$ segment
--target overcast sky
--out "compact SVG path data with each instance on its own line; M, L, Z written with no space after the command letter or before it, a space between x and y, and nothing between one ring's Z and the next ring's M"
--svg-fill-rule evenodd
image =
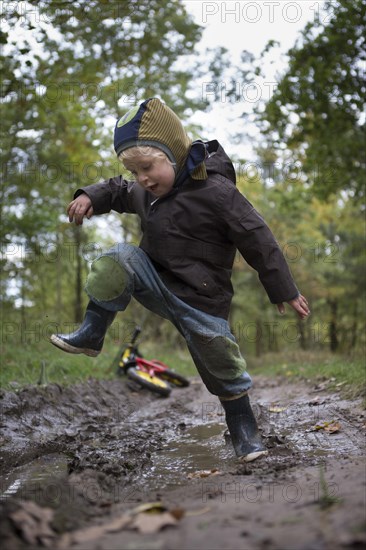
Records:
M240 82L236 83L240 93L240 99L234 105L230 105L225 94L226 82L222 83L221 99L215 105L214 109L208 113L195 113L194 121L200 123L208 131L204 137L216 137L230 153L240 157L254 160L252 148L252 143L258 135L257 128L246 125L245 131L250 137L235 144L234 136L244 123L239 117L241 113L250 111L260 100L269 99L279 75L286 67L286 53L293 45L306 23L317 17L326 18L322 8L325 2L312 0L299 0L295 1L277 0L229 1L183 0L187 10L194 18L195 22L204 28L202 41L199 45L199 50L204 50L208 47L223 46L230 51L233 63L240 63L240 53L245 49L258 57L270 39L278 41L281 45L273 51L272 58L268 60L264 67L266 78L265 82L258 79L249 86ZM209 86L205 83L202 87L202 94L210 93ZM230 119L237 120L233 124Z

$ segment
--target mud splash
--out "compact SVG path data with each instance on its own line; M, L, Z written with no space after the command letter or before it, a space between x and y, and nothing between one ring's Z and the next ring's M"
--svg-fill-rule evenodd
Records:
M190 475L194 475L198 471L216 471L224 473L229 472L236 462L229 442L225 441L224 435L225 427L224 423L209 423L188 428L184 425L181 426L179 435L167 441L161 450L152 454L152 467L142 475L149 489L171 489L185 484Z

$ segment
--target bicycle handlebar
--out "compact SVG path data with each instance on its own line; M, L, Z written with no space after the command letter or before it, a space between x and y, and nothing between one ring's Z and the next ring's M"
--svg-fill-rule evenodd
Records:
M137 325L133 333L131 341L131 344L134 344L136 341L138 337L141 332L141 328L138 326Z

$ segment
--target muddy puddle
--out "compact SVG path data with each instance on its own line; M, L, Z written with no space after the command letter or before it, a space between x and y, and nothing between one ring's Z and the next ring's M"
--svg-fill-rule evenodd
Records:
M0 477L0 502L12 497L23 498L32 495L36 498L41 488L48 484L48 480L61 479L66 479L68 472L68 465L69 457L63 454L55 453L42 456L27 464L14 469L6 475Z
M95 414L85 416L80 426L67 426L61 440L69 453L48 453L12 469L0 478L0 501L11 498L36 497L39 492L52 492L52 479L67 479L69 472L81 472L94 469L127 485L132 482L144 493L156 490L171 490L185 485L187 481L210 473L231 474L238 466L222 415L218 408L214 408L216 421L212 421L210 416L193 418L189 411L188 422L183 421L179 402L173 402L176 409L170 416L170 421L158 419L157 424L145 417L141 409L131 409L131 398L128 402L128 416L124 418L120 411L117 419L112 415L109 423L103 412L97 417L100 422L94 422ZM269 457L249 466L252 471L277 471L302 463L313 465L321 464L328 456L360 456L358 429L345 415L348 411L342 410L342 430L337 430L331 435L323 430L313 428L327 423L326 419L332 418L330 424L337 424L341 410L331 416L324 402L320 405L292 404L278 406L264 401L255 403L254 408L263 437L270 452ZM163 406L165 401L159 398L151 403L153 414ZM36 439L32 433L32 442Z
M230 442L224 437L225 427L223 412L214 396L209 395L201 383L194 381L188 389L174 391L169 398L157 397L145 390L132 391L121 381L94 381L68 388L51 386L40 388L34 387L1 394L2 434L0 441L0 534L7 549L42 548L49 543L56 548L58 537L82 528L88 530L142 504L158 500L182 511L175 529L158 530L147 538L142 532L124 531L106 536L102 528L86 543L72 544L73 549L147 548L149 544L158 550L191 548L318 549L356 547L362 542L361 516L365 510L365 486L364 451L366 416L361 407L336 395L319 394L304 385L264 380L258 382L251 400L269 455L247 465L240 464L235 457ZM24 531L23 525L32 525L31 532ZM27 508L29 502L35 503L37 509ZM47 538L38 534L46 529ZM328 507L324 513L321 502Z
M182 427L178 436L173 437L164 444L160 450L152 454L152 466L142 475L148 489L172 489L183 485L199 471L208 472L213 471L228 472L236 462L229 442L225 439L224 434L226 426L222 423L209 423L202 425L198 425L190 427Z
M166 440L159 450L150 454L150 463L141 473L138 477L138 485L145 491L167 489L174 489L185 484L189 478L199 471L219 471L223 473L228 472L236 463L229 441L224 436L226 426L222 423L211 423L188 427L184 424L179 426L177 431L166 436ZM15 468L6 475L0 477L0 502L12 497L23 498L32 496L36 498L38 493L44 492L46 487L52 501L52 480L58 479L61 481L66 479L70 468L70 456L60 453L52 453L40 457L22 466ZM106 463L113 460L108 450L105 454Z

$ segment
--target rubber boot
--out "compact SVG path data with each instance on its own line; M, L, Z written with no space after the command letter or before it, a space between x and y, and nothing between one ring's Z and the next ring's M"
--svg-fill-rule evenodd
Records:
M113 321L117 312L107 310L90 301L87 307L84 319L80 327L74 332L70 334L53 334L50 338L50 342L57 347L66 352L76 354L84 354L93 357L98 356L102 349L106 332Z
M242 461L249 462L254 460L259 457L268 453L261 440L256 420L251 407L248 395L244 395L237 399L229 400L220 400L225 411L226 421L235 453Z

